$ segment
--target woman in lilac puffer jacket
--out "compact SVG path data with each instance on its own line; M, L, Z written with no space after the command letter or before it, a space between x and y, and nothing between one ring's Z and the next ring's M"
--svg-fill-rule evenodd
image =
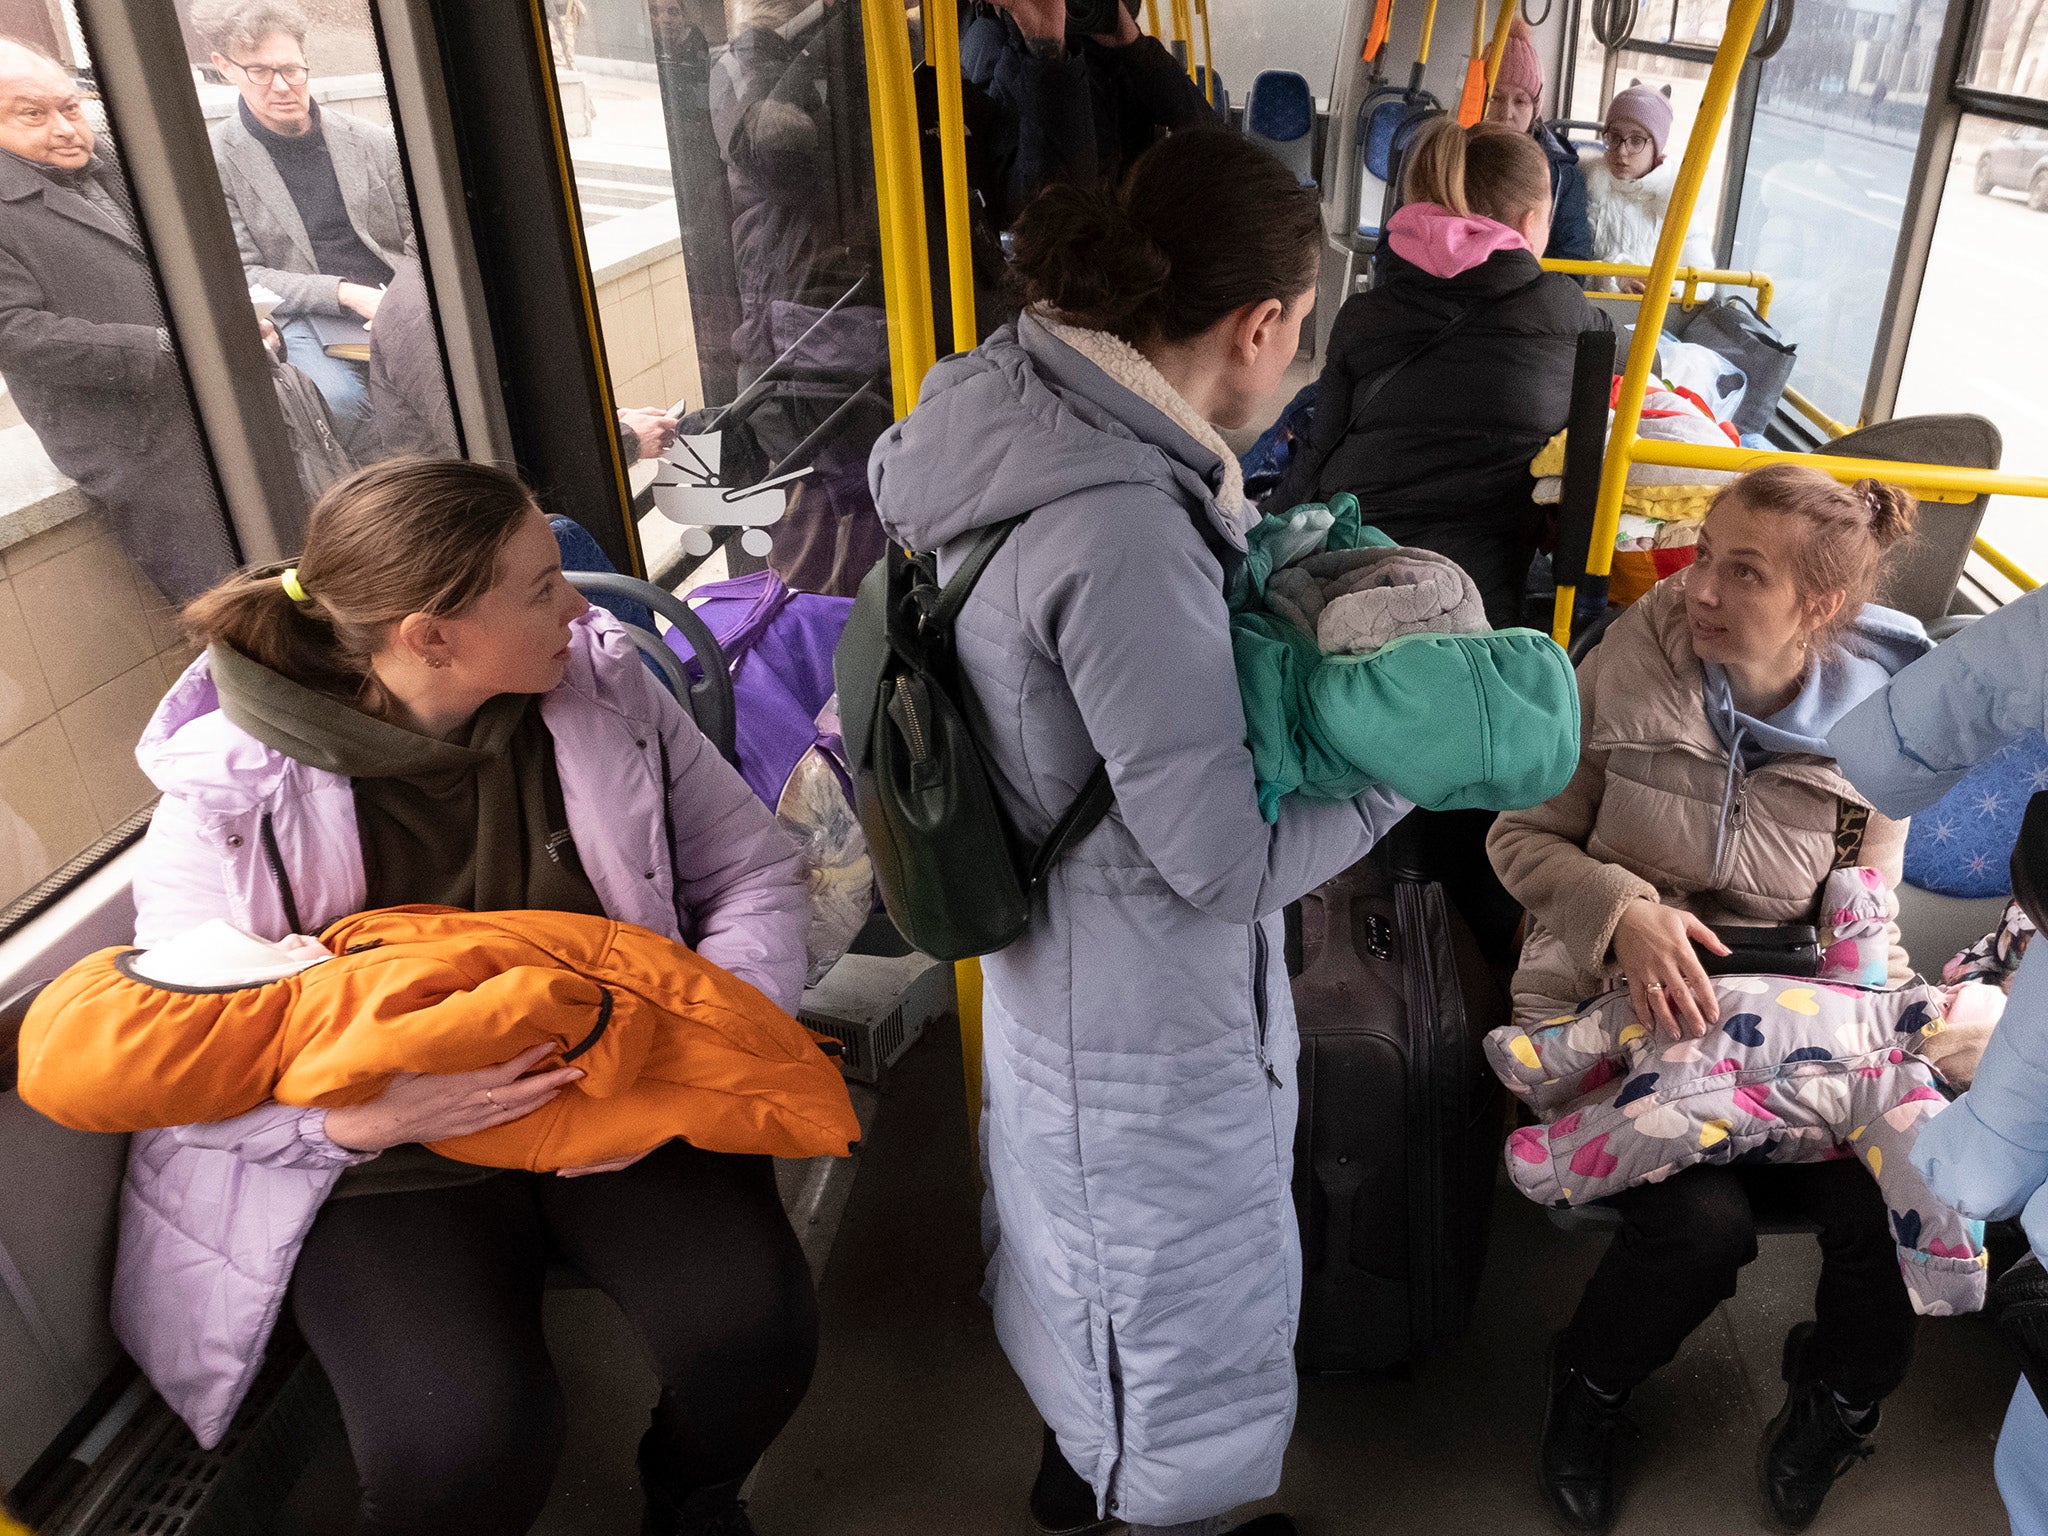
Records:
M217 917L271 940L371 907L417 902L598 912L682 940L793 1011L803 985L806 900L795 846L642 664L624 631L565 584L547 521L515 477L475 464L400 459L345 479L315 505L299 565L243 572L194 602L185 622L207 648L160 705L137 755L162 792L136 877L137 945L149 947ZM564 1255L621 1304L641 1335L663 1387L639 1454L652 1532L745 1532L737 1486L803 1396L815 1354L816 1304L766 1158L711 1155L681 1143L580 1178L481 1169L441 1159L420 1144L531 1113L580 1075L571 1066L527 1076L539 1052L484 1073L400 1078L369 1104L327 1111L268 1106L233 1120L135 1136L123 1202L113 1321L133 1357L206 1445L220 1439L286 1302L335 1386L364 1489L359 1530L507 1535L526 1530L544 1503L563 1441L563 1403L540 1330L540 1295L548 1257Z

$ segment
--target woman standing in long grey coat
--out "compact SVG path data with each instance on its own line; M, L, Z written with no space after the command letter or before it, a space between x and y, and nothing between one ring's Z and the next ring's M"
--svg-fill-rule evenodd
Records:
M1044 1531L1081 1531L1113 1516L1139 1531L1220 1532L1233 1508L1274 1492L1293 1419L1300 1257L1289 1193L1298 1043L1281 954L1281 908L1356 861L1408 807L1385 792L1338 804L1288 800L1272 825L1260 817L1228 632L1224 577L1256 518L1219 428L1240 425L1281 379L1311 300L1320 231L1315 195L1241 137L1201 128L1171 137L1140 160L1119 196L1055 186L1026 212L1015 241L1030 308L976 351L934 368L915 412L881 439L870 462L875 499L890 536L939 555L949 577L965 534L1030 512L976 584L956 631L972 721L1021 835L1042 839L1102 759L1108 763L1117 809L1054 870L1027 936L985 961L984 1116L991 1258L985 1287L1006 1352L1050 1429L1031 1511ZM1246 1536L1285 1536L1293 1524L1273 1515L1238 1528Z

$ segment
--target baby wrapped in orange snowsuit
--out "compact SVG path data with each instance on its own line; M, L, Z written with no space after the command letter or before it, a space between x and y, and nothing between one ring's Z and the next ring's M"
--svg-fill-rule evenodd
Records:
M586 1076L530 1116L431 1145L448 1158L491 1167L549 1170L629 1158L679 1137L705 1150L796 1157L847 1153L860 1132L839 1070L815 1036L746 983L654 932L602 918L551 911L472 912L414 905L343 918L299 950L262 945L216 922L193 934L271 955L275 975L218 986L177 981L180 940L154 951L108 948L71 967L40 994L19 1035L19 1090L26 1103L73 1129L116 1132L229 1119L268 1101L327 1109L371 1100L397 1072L456 1073L497 1065L542 1042L559 1049L536 1070L573 1062Z

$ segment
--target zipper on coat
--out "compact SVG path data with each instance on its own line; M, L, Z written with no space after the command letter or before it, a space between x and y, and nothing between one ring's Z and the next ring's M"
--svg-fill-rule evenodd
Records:
M305 932L275 832L271 814L265 811L260 820L259 839L266 862L277 887L289 933Z
M1268 1018L1267 981L1270 945L1261 921L1255 921L1252 926L1252 992L1257 1058L1268 1074L1278 1081L1268 1057L1267 1044Z
M1725 821L1722 826L1721 855L1716 864L1714 873L1715 889L1725 889L1738 853L1746 823L1746 807L1750 775L1747 771L1738 770Z

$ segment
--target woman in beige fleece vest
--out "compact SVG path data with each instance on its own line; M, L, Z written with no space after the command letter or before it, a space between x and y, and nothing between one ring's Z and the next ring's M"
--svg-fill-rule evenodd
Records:
M1730 484L1708 512L1694 567L1665 581L1621 617L1580 667L1583 757L1573 780L1552 802L1498 819L1488 847L1503 884L1529 912L1527 940L1513 984L1518 1023L1570 1011L1578 1002L1625 980L1638 1021L1676 1042L1710 1051L1719 1015L1693 945L1726 952L1708 925L1811 922L1837 851L1898 881L1906 826L1875 813L1842 774L1824 742L1831 724L1929 647L1917 621L1870 603L1883 554L1911 531L1913 499L1873 480L1844 487L1805 467L1775 465ZM1824 1258L1813 1321L1787 1338L1788 1402L1766 1431L1762 1479L1767 1514L1780 1529L1803 1529L1838 1476L1868 1451L1881 1400L1905 1375L1915 1326L1878 1186L1852 1161L1770 1167L1701 1165L1613 1198L1624 1222L1555 1349L1540 1468L1545 1493L1568 1530L1605 1531L1616 1516L1614 1446L1628 1392L1673 1358L1687 1336L1735 1289L1738 1270L1756 1256L1754 1198L1771 1212L1793 1211L1818 1223ZM1909 974L1894 928L1892 981Z

